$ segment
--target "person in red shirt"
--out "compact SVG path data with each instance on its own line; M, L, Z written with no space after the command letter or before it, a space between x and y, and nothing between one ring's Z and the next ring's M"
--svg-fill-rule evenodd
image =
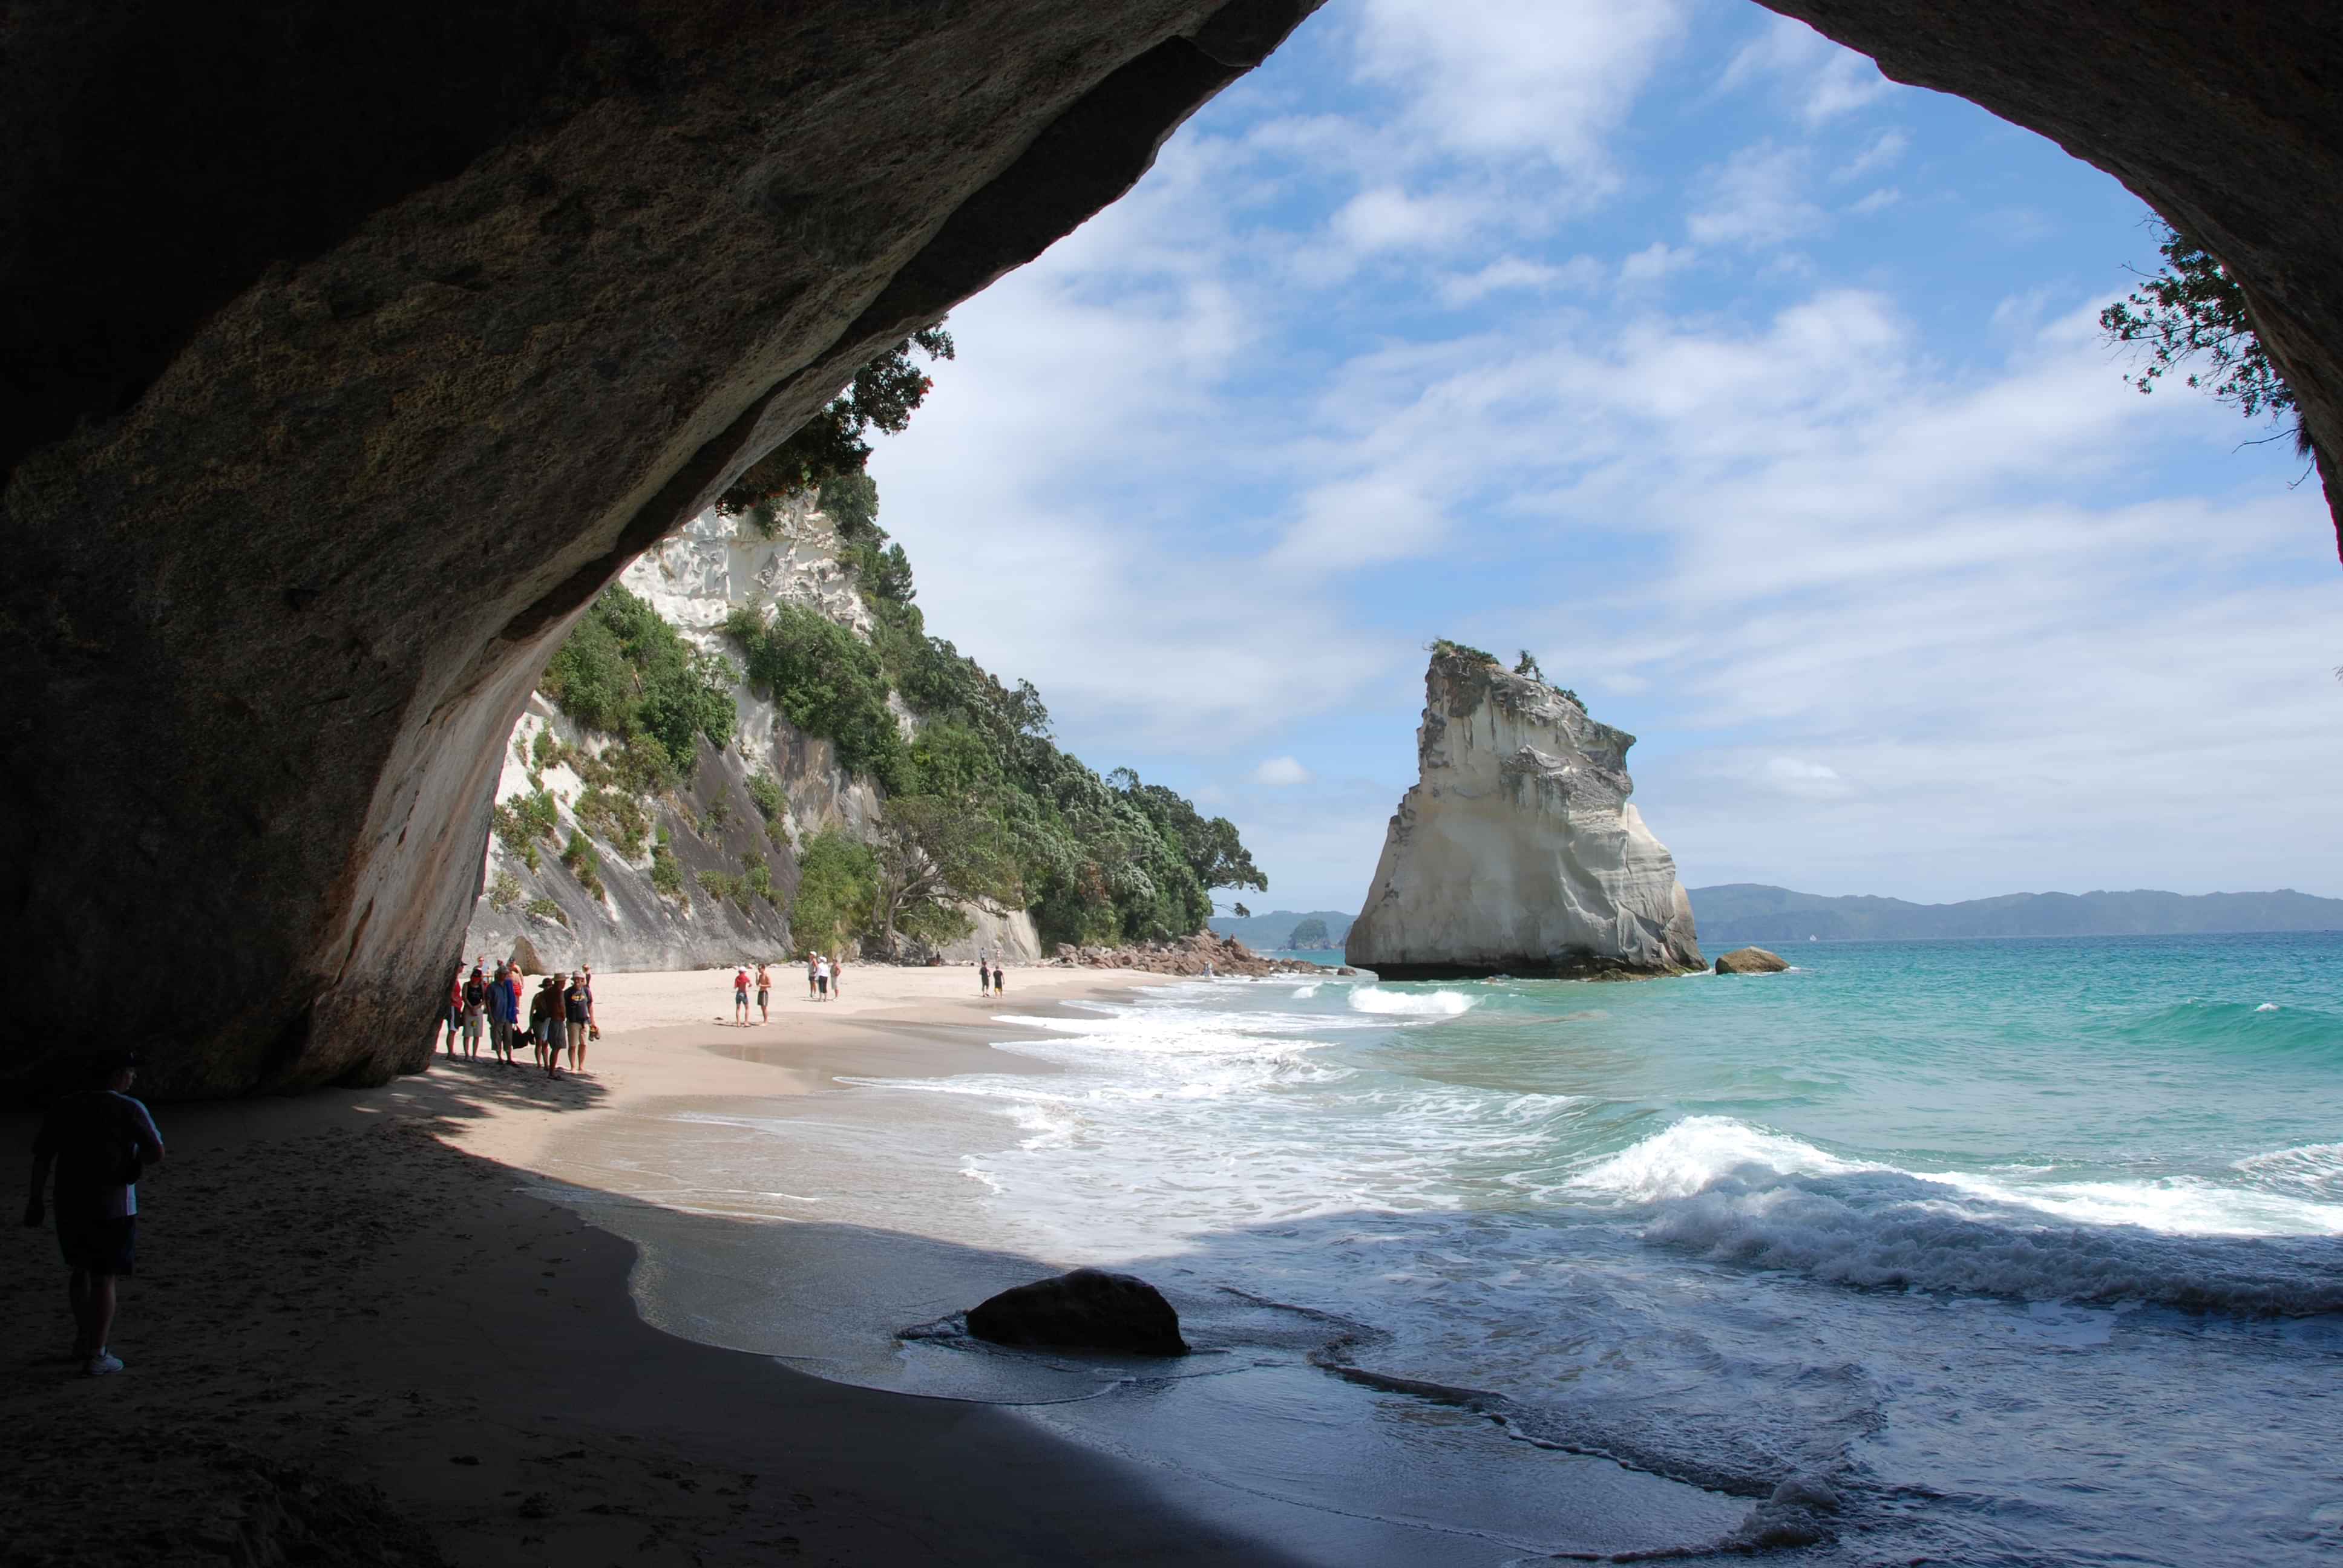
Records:
M452 1060L457 1054L458 1039L463 1026L464 1003L463 990L464 970L460 961L456 970L443 1010L443 1019L446 1028L446 1051Z
M733 983L735 994L735 1023L745 1027L749 1022L749 978L747 968L743 966L738 969Z

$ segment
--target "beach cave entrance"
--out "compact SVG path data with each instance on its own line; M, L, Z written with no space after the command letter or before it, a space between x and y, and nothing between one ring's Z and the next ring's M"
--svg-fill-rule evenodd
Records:
M0 1023L0 1092L32 1089L58 1059L103 1040L147 1045L158 1094L216 1095L381 1079L421 1064L428 1016L476 892L497 756L546 658L601 587L814 411L870 355L1027 260L1131 186L1188 114L1274 49L1320 0L1021 0L1003 5L633 4L627 0L231 0L212 6L28 0L0 28L0 448L9 570L0 594L0 940L26 978ZM2106 169L2226 260L2298 398L2332 508L2343 506L2343 13L2321 0L2209 8L2184 0L1768 0L1906 81L1963 95Z

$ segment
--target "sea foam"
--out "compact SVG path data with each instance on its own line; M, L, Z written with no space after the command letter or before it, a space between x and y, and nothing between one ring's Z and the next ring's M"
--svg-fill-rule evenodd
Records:
M1393 991L1376 985L1352 989L1347 999L1349 1007L1357 1011L1377 1015L1423 1017L1459 1017L1477 1005L1478 998L1446 990L1427 992Z

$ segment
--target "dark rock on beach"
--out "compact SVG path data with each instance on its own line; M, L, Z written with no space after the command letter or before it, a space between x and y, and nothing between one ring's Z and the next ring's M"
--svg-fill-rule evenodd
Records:
M1771 951L1752 946L1742 948L1721 956L1715 960L1715 972L1721 975L1782 972L1792 967L1788 962Z
M1132 1275L1081 1268L1064 1275L1016 1287L991 1297L966 1314L969 1332L979 1338L1007 1346L1078 1348L1163 1356L1185 1355L1189 1348L1181 1335L1177 1312L1154 1287Z

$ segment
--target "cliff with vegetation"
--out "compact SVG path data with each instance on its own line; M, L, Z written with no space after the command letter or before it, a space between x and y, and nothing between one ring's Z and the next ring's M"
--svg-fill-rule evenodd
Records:
M538 967L680 968L840 949L914 962L970 960L980 951L1031 960L1061 942L1090 945L1183 937L1203 928L1211 885L1262 885L1232 826L1124 770L1103 778L1054 745L1046 708L1031 684L1005 685L925 628L909 559L878 523L876 486L855 471L771 494L736 493L634 563L558 651L507 746L479 900L465 938L467 958L523 951Z
M1426 676L1426 703L1419 733L1420 779L1401 800L1364 905L1344 939L1348 960L1391 980L1488 975L1619 977L1676 973L1702 966L1689 903L1671 858L1628 800L1633 786L1624 761L1634 737L1592 719L1574 693L1545 684L1525 654L1521 673L1508 673L1486 652L1443 641L1435 646Z

